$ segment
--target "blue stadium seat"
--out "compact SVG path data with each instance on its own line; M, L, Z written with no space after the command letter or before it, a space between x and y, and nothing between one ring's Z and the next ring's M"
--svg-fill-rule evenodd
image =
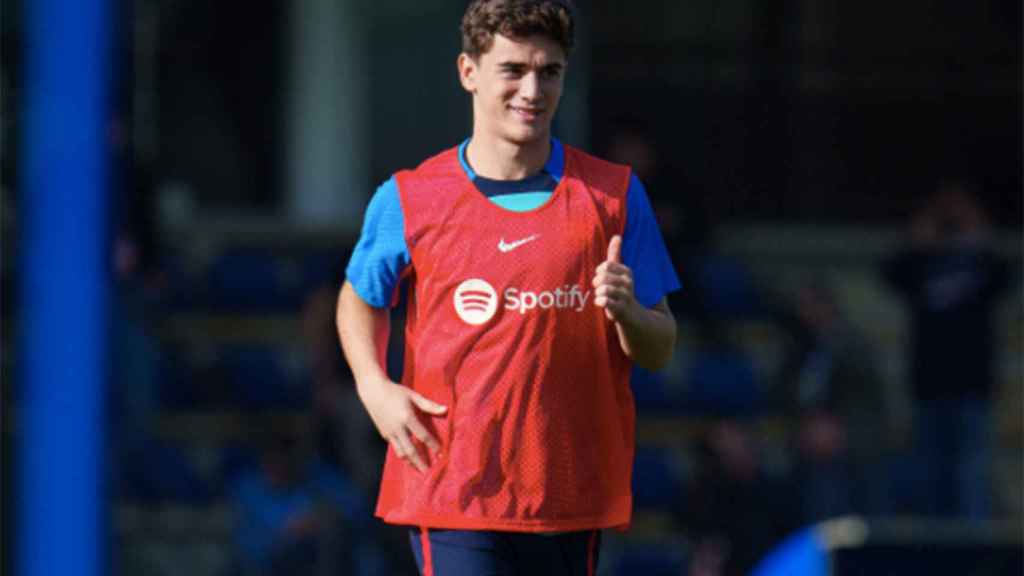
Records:
M700 350L695 354L686 378L687 398L686 405L692 412L715 416L749 416L755 414L763 405L764 400L762 388L758 380L752 360L740 350L722 347Z
M300 290L301 276L291 263L264 250L252 248L234 248L228 250L215 260L208 273L209 302L213 307L224 310L271 310L294 309L301 305L302 295Z
M258 468L260 464L259 452L258 448L242 442L234 442L225 446L221 452L217 475L219 480L218 491L219 495L226 495L229 487L235 482L241 473Z
M164 440L154 439L145 439L145 449L119 461L118 465L121 485L119 495L130 500L149 502L175 502L201 504L208 504L215 495L199 475L191 462L181 448Z
M707 312L720 319L737 319L754 317L764 312L759 292L750 273L742 263L735 259L718 255L709 255L695 261L696 288L700 291L700 299Z
M229 248L212 263L207 275L206 300L210 306L221 310L240 311L256 310L265 311L297 310L311 291L320 284L330 282L340 285L341 279L336 271L340 268L342 255L340 250L330 249L291 250L284 252L261 247L250 246Z
M301 408L310 403L311 386L307 361L300 348L280 345L231 345L220 349L220 363L231 390L234 403L243 408L252 409Z
M685 467L677 455L667 448L648 446L639 446L636 452L633 471L633 484L634 504L639 509L647 508L652 510L667 511L680 508L685 500L687 479Z

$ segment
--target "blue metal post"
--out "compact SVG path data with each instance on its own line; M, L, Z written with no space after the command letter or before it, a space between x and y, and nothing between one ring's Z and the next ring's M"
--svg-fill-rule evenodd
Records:
M18 201L19 254L18 273L18 427L16 483L15 573L19 576L98 576L103 573L106 543L104 406L107 374L107 340L110 290L109 209L109 144L107 136L111 99L113 14L109 0L32 0L23 2L25 44L20 101L22 122Z

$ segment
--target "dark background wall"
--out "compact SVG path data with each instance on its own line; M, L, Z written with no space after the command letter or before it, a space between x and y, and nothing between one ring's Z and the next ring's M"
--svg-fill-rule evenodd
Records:
M890 222L902 217L917 198L932 191L939 179L971 180L1002 225L1021 225L1021 15L1019 2L908 2L884 7L859 3L790 0L770 3L650 2L650 11L626 7L594 9L593 122L598 143L608 138L616 118L626 115L653 131L679 184L665 194L699 194L713 197L717 216L749 219Z

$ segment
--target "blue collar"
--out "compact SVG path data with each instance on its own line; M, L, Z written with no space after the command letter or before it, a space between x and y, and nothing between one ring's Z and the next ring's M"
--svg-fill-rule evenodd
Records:
M552 136L551 143L551 152L547 161L544 166L543 170L552 176L556 183L560 181L564 172L564 150L560 141ZM458 151L458 155L460 163L470 180L476 179L477 175L469 165L465 155L466 148L471 139L467 138L459 147Z

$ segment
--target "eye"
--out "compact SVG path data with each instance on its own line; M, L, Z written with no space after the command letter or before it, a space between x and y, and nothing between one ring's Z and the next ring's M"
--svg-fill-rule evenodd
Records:
M551 67L542 69L541 74L542 78L549 79L555 79L559 77L561 73L561 69L557 67Z
M501 67L499 71L500 76L504 78L511 79L515 79L521 77L524 73L525 69L520 66L507 65Z

